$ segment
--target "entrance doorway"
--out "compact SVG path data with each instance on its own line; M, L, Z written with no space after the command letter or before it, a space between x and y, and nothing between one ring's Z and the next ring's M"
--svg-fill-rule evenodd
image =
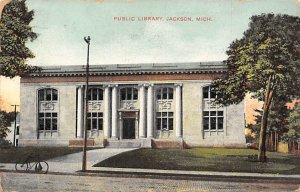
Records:
M135 118L123 118L123 139L135 139Z

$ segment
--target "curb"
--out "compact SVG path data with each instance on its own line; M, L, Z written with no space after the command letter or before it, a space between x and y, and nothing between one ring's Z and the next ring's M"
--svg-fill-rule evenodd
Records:
M190 180L203 180L212 181L210 180L219 181L234 181L247 182L251 181L260 182L284 182L300 184L300 175L279 175L279 174L274 177L267 175L262 174L254 175L239 175L235 175L230 172L230 173L209 172L205 172L196 174L195 173L191 174L187 173L171 173L167 171L163 173L159 172L150 172L140 171L136 170L135 172L123 170L125 171L105 170L89 170L85 172L78 171L77 173L100 176L123 177L133 177L146 178L167 179ZM160 171L162 170L157 170ZM243 173L246 174L248 173Z
M102 177L139 178L162 179L185 180L192 180L215 181L227 181L250 182L254 182L267 183L265 182L272 183L285 183L300 184L300 175L286 175L274 174L273 176L269 174L251 173L243 173L243 175L238 175L241 173L223 172L204 172L194 173L196 172L190 173L183 173L177 172L173 170L156 170L157 171L164 171L162 172L155 172L152 170L147 170L150 172L145 172L148 171L144 169L141 171L136 169L135 171L130 171L122 170L124 171L117 170L113 170L114 168L106 168L111 170L87 170L85 173L80 170L72 173L60 172L49 172L46 174L53 175L64 175L83 176ZM33 174L40 174L42 173L28 172L17 172L13 170L1 169L0 168L0 172L26 173ZM169 173L168 171L173 171Z

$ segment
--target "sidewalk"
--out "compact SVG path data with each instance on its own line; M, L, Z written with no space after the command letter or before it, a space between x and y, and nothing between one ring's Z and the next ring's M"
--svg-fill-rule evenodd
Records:
M66 173L73 174L82 169L82 159L83 153L81 152L77 152L79 153L75 153L55 158L47 160L48 166L49 164L49 168L48 172L51 173ZM125 148L118 149L106 148L101 148L103 149L99 149L91 150L87 151L87 170L91 169L92 165L93 165L108 158L127 151L134 150L134 148L129 148L131 149ZM0 163L0 171L3 170L14 171L15 169L15 164L7 163Z
M195 171L175 170L142 169L124 168L96 167L92 167L93 165L110 157L126 151L135 150L133 149L120 149L105 148L101 149L91 150L87 152L87 172L81 172L82 167L82 152L71 154L56 158L48 160L47 161L49 165L49 174L65 174L78 175L111 176L127 176L150 177L158 178L161 177L175 177L181 179L195 178L208 179L241 179L264 180L287 181L291 181L296 182L300 184L300 173L296 175L271 174L263 173L250 173L228 172ZM15 164L8 164L0 163L0 170L7 171L15 171Z
M82 160L83 152L78 152L80 153L76 153L63 156L48 160L47 161L49 165L49 172L68 173L74 173L82 169ZM114 149L110 148L101 148L103 149L99 149L91 150L87 151L87 170L91 169L91 167L95 164L108 158L127 151L134 150L134 148L129 148L131 149L125 148Z
M146 175L169 176L191 177L194 178L227 178L225 177L231 178L235 178L256 179L260 179L281 180L281 179L288 180L292 180L297 181L300 185L300 174L294 175L273 174L263 173L251 173L229 172L223 172L201 171L196 171L174 170L169 170L147 169L142 169L124 168L120 168L100 167L90 167L87 172L90 173L108 173L113 174Z

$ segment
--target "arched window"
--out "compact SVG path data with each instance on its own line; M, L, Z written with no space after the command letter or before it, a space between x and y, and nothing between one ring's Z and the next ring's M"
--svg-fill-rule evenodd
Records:
M217 95L212 86L205 86L207 87L203 87L203 98L206 99L214 99L218 96Z
M57 101L58 99L58 91L56 89L48 88L44 88L46 89L42 89L38 91L39 99L39 101Z
M99 88L90 88L88 92L88 100L103 100L103 90Z
M173 88L167 87L160 87L162 88L158 88L156 92L156 96L158 100L172 100L173 98L173 92L174 92Z
M122 88L120 91L121 100L137 100L138 98L138 90L137 88L129 87L124 87L126 88Z
M222 109L221 109L213 103L211 102L218 97L212 86L205 86L207 87L203 87L203 98L205 102L205 107L203 110L203 127L204 131L223 131L224 121L224 113Z
M38 91L38 97L40 109L39 108L38 119L38 127L39 131L54 132L56 132L58 128L58 115L57 111L54 107L54 103L57 102L58 98L58 92L56 89L50 88L46 88ZM40 108L43 107L42 109Z

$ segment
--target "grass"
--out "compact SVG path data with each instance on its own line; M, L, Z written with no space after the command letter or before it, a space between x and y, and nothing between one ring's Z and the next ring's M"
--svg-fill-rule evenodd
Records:
M266 163L257 162L256 159L257 151L252 149L238 149L216 148L195 148L191 149L140 149L123 153L110 158L98 163L94 166L108 167L129 168L163 169L174 170L208 171L242 172L263 173L297 174L300 174L300 156L271 152L267 153L268 159Z
M78 152L82 151L82 147L16 147L18 148L12 147L8 147L10 148L0 148L0 163L14 163L22 161L24 161L29 155L34 157L33 159L45 160L61 156Z

